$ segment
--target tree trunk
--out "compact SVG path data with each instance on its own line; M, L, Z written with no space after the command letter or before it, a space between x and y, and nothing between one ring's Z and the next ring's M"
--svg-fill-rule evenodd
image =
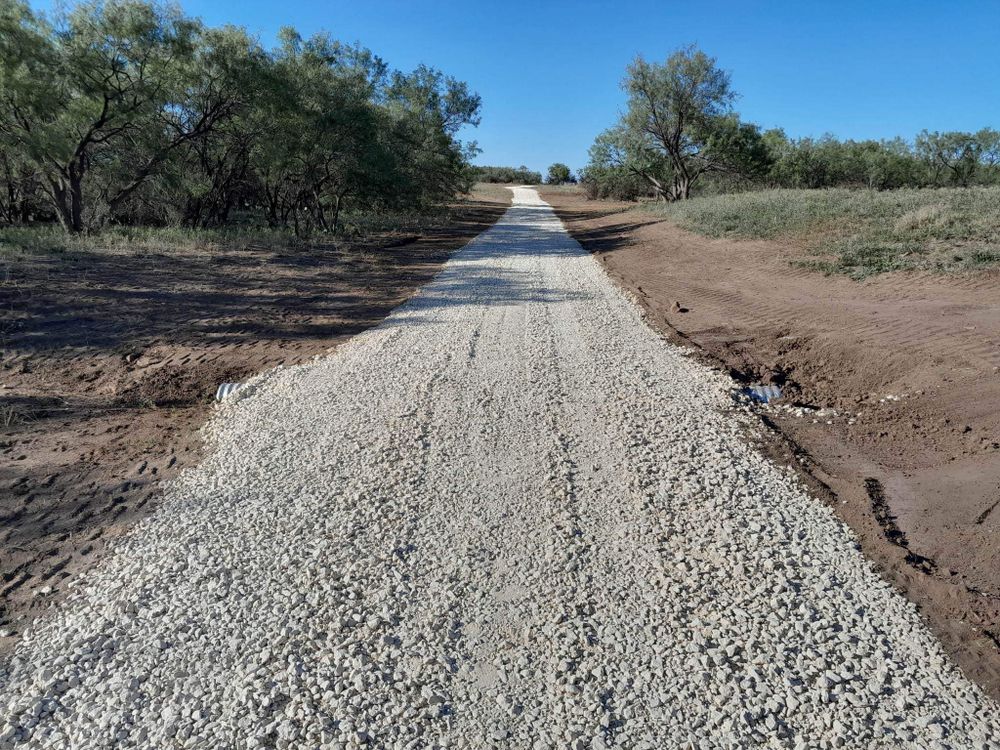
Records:
M332 231L335 235L338 230L339 226L339 218L342 208L343 194L338 193L335 200L332 227Z
M67 233L78 233L84 230L83 216L83 203L82 186L83 170L71 165L68 170L57 179L50 179L50 195L60 223Z
M72 222L71 211L68 198L68 192L62 179L50 179L50 196L59 221L61 225L66 232L72 232Z
M273 228L280 226L279 208L278 204L277 189L271 190L266 188L264 192L267 201L268 221L269 226Z
M31 204L29 197L34 191L24 190L21 195L18 214L21 225L27 225L31 220Z
M197 199L189 198L186 204L183 222L184 226L191 228L198 228L201 224L202 209L203 201L199 198Z
M14 187L13 178L8 178L7 185L7 201L6 205L0 205L0 212L4 221L12 226L15 222L15 216L18 210L18 201L16 191ZM22 214L26 201L22 201L20 204Z
M314 191L312 197L312 201L315 207L316 221L323 232L329 232L329 226L326 218L326 214L319 191Z
M218 221L220 225L226 225L229 221L229 216L233 207L234 199L230 193L225 200L221 209L218 213Z
M633 170L637 175L645 179L650 185L657 200L663 202L667 202L667 192L664 188L662 182L651 174L641 171Z
M84 230L83 213L82 174L71 170L69 191L70 195L71 224L73 233L80 233Z

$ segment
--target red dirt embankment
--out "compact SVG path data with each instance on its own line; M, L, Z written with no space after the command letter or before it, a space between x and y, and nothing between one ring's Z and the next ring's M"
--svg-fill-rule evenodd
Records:
M293 251L265 247L176 250L163 254L96 251L29 255L0 261L0 330L5 342L0 367L0 651L10 647L30 621L60 598L71 580L97 560L107 544L155 508L160 483L197 462L201 448L200 427L208 417L216 387L281 364L294 365L328 352L347 338L373 326L435 275L452 252L497 221L509 202L509 192L500 188L483 192L455 207L456 220L445 228L428 231L418 238L386 236L350 246L321 245Z
M859 282L793 267L790 261L803 254L800 248L774 243L714 240L688 233L657 217L628 209L629 205L587 201L580 195L558 191L542 192L583 247L594 253L612 278L640 300L652 324L673 340L693 347L744 382L776 382L786 389L785 403L805 405L804 409L768 408L764 417L775 430L778 455L805 470L809 482L855 530L866 553L919 607L961 667L996 697L1000 697L1000 286L998 271L952 276L894 273Z

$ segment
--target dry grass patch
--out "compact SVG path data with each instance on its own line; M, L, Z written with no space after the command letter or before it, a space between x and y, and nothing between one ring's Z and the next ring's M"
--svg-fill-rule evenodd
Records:
M909 189L881 192L843 189L821 190L773 190L704 197L676 204L647 204L641 209L665 216L687 230L714 237L789 240L801 245L808 255L794 262L829 273L844 273L858 279L881 273L900 270L951 272L1000 266L1000 187L960 189Z

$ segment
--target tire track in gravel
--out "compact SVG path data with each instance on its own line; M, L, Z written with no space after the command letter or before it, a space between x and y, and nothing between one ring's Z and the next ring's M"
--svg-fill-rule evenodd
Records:
M163 507L125 539L66 606L20 645L2 676L0 747L332 748L775 748L913 747L998 750L998 708L949 663L910 605L878 578L843 525L749 444L727 381L658 339L533 191L519 188L506 217L453 258L435 281L378 327L310 366L283 369L255 380L222 406L210 427L214 450L204 463L169 486Z

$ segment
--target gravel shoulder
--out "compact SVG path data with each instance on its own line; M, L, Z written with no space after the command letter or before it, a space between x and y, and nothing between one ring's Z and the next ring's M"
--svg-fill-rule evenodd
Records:
M847 527L746 439L754 420L732 399L732 382L660 339L532 189L519 188L505 217L448 261L440 275L377 327L352 339L330 357L262 375L221 405L211 422L209 455L169 484L159 509L136 526L84 580L64 607L27 634L10 657L4 674L0 742L28 747L623 747L905 747L998 749L1000 709L952 664L911 604L878 576Z

